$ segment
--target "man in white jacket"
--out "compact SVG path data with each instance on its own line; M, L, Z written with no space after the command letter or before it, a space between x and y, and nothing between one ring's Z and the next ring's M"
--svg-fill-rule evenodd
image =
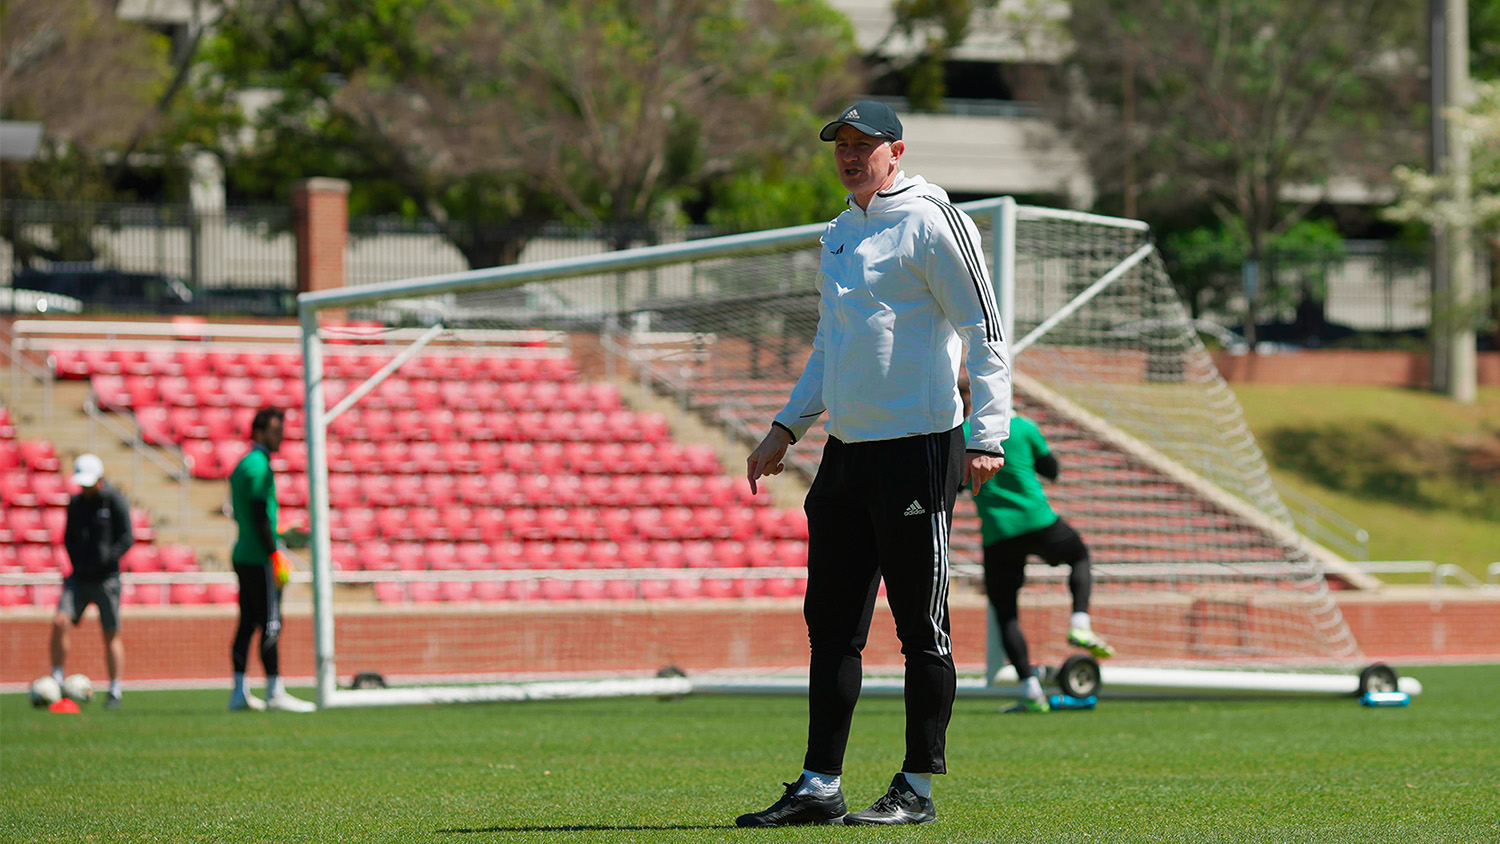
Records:
M945 772L945 736L956 688L947 608L949 528L961 481L978 488L1001 468L1011 409L1009 358L977 228L969 217L948 203L944 190L899 170L905 147L900 120L889 107L873 102L857 102L821 130L820 139L833 142L835 164L850 207L831 222L822 237L819 322L810 359L766 437L747 459L747 477L754 492L761 477L782 472L785 453L825 411L830 439L805 504L809 524L808 581L804 610L811 644L808 741L803 773L769 809L737 818L740 826L922 823L935 819L930 776ZM847 813L839 782L852 717L861 687L862 654L882 577L905 659L906 757L888 791L867 810ZM967 443L957 377L964 363L970 372L973 410Z

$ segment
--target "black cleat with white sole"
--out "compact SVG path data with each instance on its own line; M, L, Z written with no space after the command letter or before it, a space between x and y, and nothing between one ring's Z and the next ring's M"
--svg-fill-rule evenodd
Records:
M913 790L903 774L898 773L894 778L887 794L878 799L869 809L847 814L842 822L846 825L885 825L926 823L936 820L935 804L931 799L920 796Z
M838 824L848 811L841 790L830 796L821 796L814 794L796 794L804 778L800 777L795 783L782 783L786 788L785 794L774 804L766 810L739 816L736 820L737 827L777 827L781 826Z

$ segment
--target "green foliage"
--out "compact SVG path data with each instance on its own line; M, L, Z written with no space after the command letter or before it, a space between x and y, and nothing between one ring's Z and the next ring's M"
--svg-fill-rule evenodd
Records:
M1364 421L1297 428L1276 428L1261 438L1270 459L1277 465L1292 470L1325 487L1358 496L1429 510L1447 510L1500 523L1500 498L1493 494L1500 485L1500 427L1488 437L1471 442L1454 442L1414 437L1406 430L1385 422Z
M1167 234L1163 245L1174 285L1190 306L1195 315L1205 309L1222 309L1242 286L1242 266L1253 256L1249 235L1238 220L1223 225L1198 228ZM1266 302L1273 304L1293 304L1305 297L1322 298L1326 293L1326 274L1328 266L1342 261L1346 253L1344 242L1332 220L1302 220L1270 238L1262 252Z
M812 192L791 182L812 177L807 168L774 164L813 144L819 120L853 89L853 40L848 21L818 0L758 0L728 5L702 0L670 4L544 0L350 3L262 2L240 3L208 53L231 88L273 88L279 96L257 116L257 142L234 155L237 188L249 194L277 194L298 177L339 176L352 181L351 214L378 212L425 216L445 223L473 267L511 260L544 221L563 219L637 226L677 221L674 210L707 195L729 204ZM767 189L746 187L744 173L758 170ZM730 209L726 216L755 217L763 209Z
M914 111L938 111L946 93L944 64L950 52L961 44L968 36L973 15L980 10L993 9L998 5L998 0L892 0L892 11L894 18L893 30L901 33L916 45L916 53L907 61L898 65L898 71L903 76L908 104Z
M1493 700L1500 695L1500 670L1493 666L1397 666L1425 686L1408 708L1366 709L1347 698L1124 699L1106 696L1095 711L1003 717L994 698L959 698L948 733L949 774L935 782L938 823L869 835L836 828L734 829L734 816L769 805L799 768L807 704L803 697L690 696L676 702L630 699L333 710L305 716L224 712L224 691L127 692L124 709L112 713L93 703L73 717L32 709L21 694L0 695L0 770L8 797L0 806L0 835L15 841L226 841L250 838L269 841L804 842L896 840L916 842L1216 842L1362 842L1386 840L1417 844L1495 840ZM881 794L899 762L904 718L901 698L867 696L859 704L842 781L848 802L863 808Z
M1415 0L1341 0L1312 4L1291 0L1229 0L1207 8L1193 0L1107 0L1073 5L1069 26L1076 49L1067 64L1084 86L1088 105L1069 113L1070 134L1086 153L1103 193L1124 195L1124 173L1138 172L1141 213L1149 219L1167 217L1189 208L1210 208L1222 224L1237 223L1256 249L1297 220L1301 210L1281 200L1284 185L1319 183L1348 166L1414 159L1420 134L1415 107L1425 94L1413 81L1422 43L1423 5ZM1127 98L1135 115L1129 126L1123 125Z

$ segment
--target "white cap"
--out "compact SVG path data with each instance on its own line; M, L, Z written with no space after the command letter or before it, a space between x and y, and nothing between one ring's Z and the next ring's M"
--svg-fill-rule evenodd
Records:
M104 467L101 459L94 454L86 453L76 458L74 465L75 470L71 482L81 487L91 487L98 483L104 472Z

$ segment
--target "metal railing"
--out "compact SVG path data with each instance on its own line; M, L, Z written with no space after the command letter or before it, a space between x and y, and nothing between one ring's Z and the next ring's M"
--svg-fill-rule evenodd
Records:
M131 466L133 489L143 489L144 465L148 460L179 484L179 522L187 523L189 510L189 493L192 474L191 459L174 446L160 446L169 455L165 458L144 441L139 427L131 416L129 424L119 421L125 415L115 408L101 408L92 392L84 403L84 410L89 418L88 441L89 450L97 452L101 428L112 434L122 443L131 448L132 453Z
M1500 585L1500 562L1493 563L1488 567L1485 581L1481 582L1479 578L1458 564L1439 564L1434 561L1362 561L1353 564L1362 571L1372 574L1415 574L1426 575L1432 588L1442 588L1450 582L1469 588L1493 589Z
M0 347L9 359L11 375L11 395L14 399L19 395L23 373L42 384L44 396L43 401L43 419L49 423L53 421L53 391L54 375L47 367L38 365L26 356L24 341L17 342L19 332L0 320L0 335L3 335L4 342Z
M1354 562L1369 561L1369 533L1363 528L1312 498L1282 483L1273 480L1273 484L1293 519L1299 532L1321 545Z

